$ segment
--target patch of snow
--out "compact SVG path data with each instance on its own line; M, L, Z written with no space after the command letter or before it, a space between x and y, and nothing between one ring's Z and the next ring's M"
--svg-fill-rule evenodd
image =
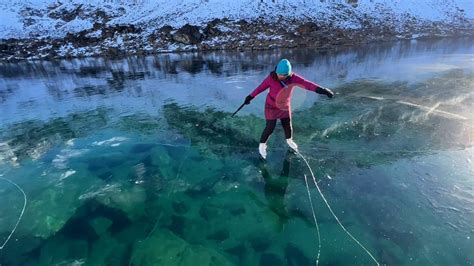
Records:
M107 47L113 47L117 48L124 47L124 41L122 36L118 36L113 38L108 38L103 41L102 44Z
M218 25L216 28L222 32L231 32L233 31L230 27L223 25Z
M116 45L119 46L123 46L124 44L124 42L122 36L118 36L115 41Z
M61 46L58 50L58 55L61 56L65 56L75 49L75 48L71 43L67 43L67 44Z
M59 28L61 31L65 32L74 33L79 32L83 30L87 30L92 28L93 27L93 23L91 21L87 20L83 20L79 18L77 18L65 24Z
M0 38L7 38L11 36L16 36L22 30L23 24L21 21L18 10L11 6L6 2L0 3L0 17L2 18L0 24Z
M93 38L99 38L102 34L102 30L98 30L94 31L85 35L86 37Z

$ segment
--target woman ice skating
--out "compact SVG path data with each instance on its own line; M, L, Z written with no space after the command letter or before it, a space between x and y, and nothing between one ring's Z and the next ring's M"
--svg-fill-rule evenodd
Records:
M297 144L293 141L292 136L291 109L291 98L294 87L301 87L308 90L313 91L319 94L325 94L331 99L335 94L330 90L305 79L301 76L293 72L291 64L287 59L282 59L277 65L274 71L269 74L258 87L245 98L244 104L250 104L251 100L259 94L269 88L265 103L265 112L266 126L261 135L259 147L259 152L262 158L266 160L267 154L267 146L266 142L272 133L279 118L285 133L286 141L289 147L296 151L298 148Z

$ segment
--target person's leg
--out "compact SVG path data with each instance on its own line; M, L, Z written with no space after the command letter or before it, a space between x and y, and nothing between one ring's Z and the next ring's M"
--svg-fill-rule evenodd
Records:
M266 143L268 139L273 132L275 128L276 124L276 120L266 120L266 126L262 133L260 140L259 148L259 152L260 154L263 159L266 159L267 155L266 149L267 147Z
M295 152L298 148L297 144L292 140L292 127L291 118L287 117L289 118L285 118L281 119L281 123L284 130L287 143L291 149L295 150Z
M276 120L266 120L266 126L262 133L260 140L260 143L266 143L268 139L273 132L275 128L276 124Z
M281 124L284 130L286 140L287 139L291 139L292 137L292 129L291 118L282 118L281 120Z

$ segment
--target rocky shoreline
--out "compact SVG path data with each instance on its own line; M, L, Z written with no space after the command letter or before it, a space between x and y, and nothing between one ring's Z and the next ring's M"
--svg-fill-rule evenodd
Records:
M359 22L363 27L355 29L334 27L331 23L324 24L307 20L289 20L281 17L279 23L270 23L262 19L251 21L243 20L215 19L201 26L187 24L179 28L166 25L153 30L134 25L109 25L105 23L94 23L92 28L75 33L67 33L64 38L50 38L12 39L0 40L0 62L15 62L25 60L50 60L99 56L113 58L135 55L149 55L159 53L222 50L260 50L280 48L303 48L328 49L336 47L397 40L426 39L449 37L459 37L474 36L474 28L468 23L455 25L438 22L420 22L413 18L412 23L406 23L402 28L394 26L387 22L383 24L368 20Z

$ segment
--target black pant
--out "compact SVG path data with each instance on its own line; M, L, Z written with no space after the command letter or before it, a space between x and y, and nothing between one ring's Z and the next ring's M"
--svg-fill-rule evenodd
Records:
M275 129L277 120L273 120L266 120L266 126L262 133L260 140L260 143L266 143L268 139ZM284 130L285 136L287 139L292 137L292 130L291 119L289 118L282 118L284 119L280 119L281 123L282 126Z

